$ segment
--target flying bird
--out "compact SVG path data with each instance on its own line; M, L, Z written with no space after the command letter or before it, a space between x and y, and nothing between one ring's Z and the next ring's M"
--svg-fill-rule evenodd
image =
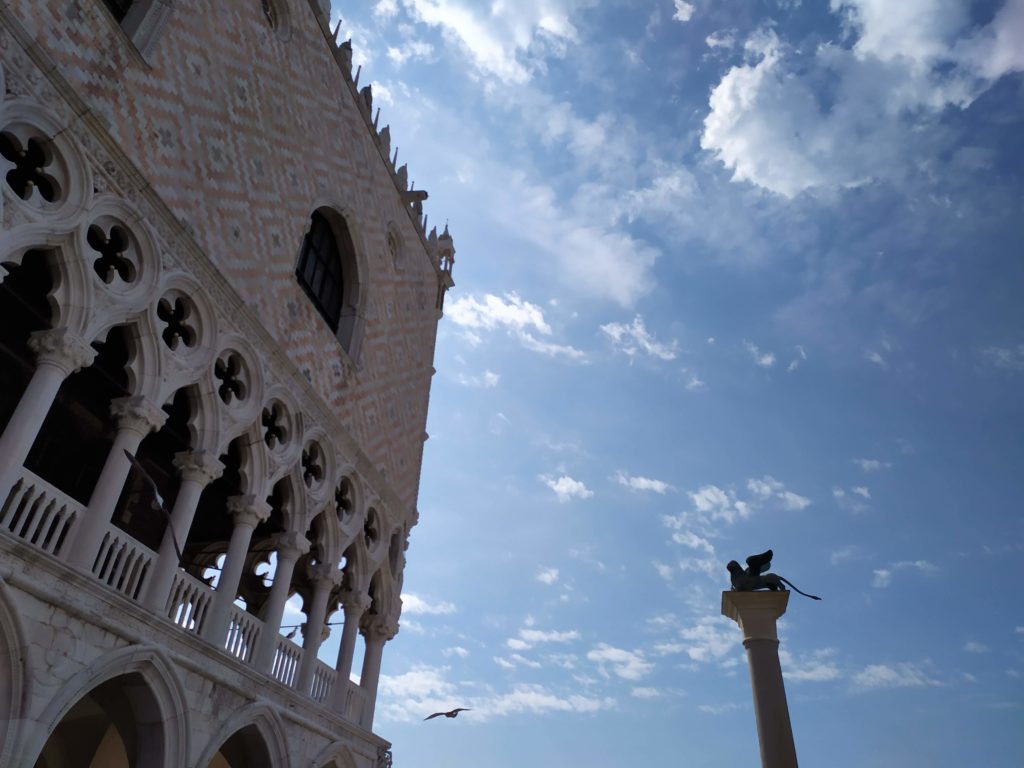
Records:
M179 563L183 560L183 555L175 534L173 528L170 512L166 508L165 503L156 483L135 456L134 456L126 449L123 451L134 469L138 471L149 487L153 498L153 507L163 512L167 522L167 529L170 533Z
M424 721L432 719L440 716L444 716L448 718L453 718L457 717L458 713L464 711L472 711L469 709L460 707L447 712L437 712L430 715L424 719Z

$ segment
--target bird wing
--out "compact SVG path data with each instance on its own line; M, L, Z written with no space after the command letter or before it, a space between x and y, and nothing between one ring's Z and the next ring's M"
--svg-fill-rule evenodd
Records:
M424 717L424 721L432 719L441 716L446 715L446 713L442 712L438 712L432 714L425 718Z
M751 573L758 574L766 572L770 566L774 554L770 548L766 552L748 557L746 561Z
M133 468L137 470L150 487L151 491L160 511L162 511L166 519L167 525L167 529L170 533L177 557L179 565L183 559L183 553L173 529L171 516L166 507L155 482L142 465L127 449L123 449L125 454Z
M471 711L471 709L467 708L456 708L451 711L451 714L456 714L463 711Z

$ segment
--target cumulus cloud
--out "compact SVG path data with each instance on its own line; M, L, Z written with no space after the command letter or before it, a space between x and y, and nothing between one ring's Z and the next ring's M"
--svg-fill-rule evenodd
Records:
M802 510L811 504L810 499L785 488L783 484L770 475L766 475L759 479L749 479L747 484L750 491L760 500L766 500L773 497L779 501L786 510Z
M655 653L663 655L686 654L692 661L706 663L720 660L736 650L739 644L739 638L735 626L729 619L719 616L702 617L695 625L679 629L679 640L659 643L654 646Z
M912 687L933 687L942 686L941 682L931 677L925 670L922 664L907 662L888 665L884 664L869 665L852 676L851 681L854 690L863 692L873 690Z
M547 585L551 585L558 581L559 575L559 570L556 568L542 568L536 575L536 580Z
M602 675L608 676L609 671L622 679L631 680L637 680L649 674L653 668L653 664L645 659L642 653L638 651L631 651L614 647L607 644L601 643L587 653L587 659L597 664Z
M620 471L616 475L616 480L618 484L633 490L642 491L650 491L662 495L673 489L671 485L664 481L648 478L641 476L632 476Z
M547 477L541 477L542 481L554 492L560 502L565 503L573 499L586 499L591 497L595 494L581 481L578 481L567 475L563 475L557 478Z
M805 51L788 45L769 26L756 31L745 43L747 62L730 68L712 90L700 145L732 171L734 181L746 181L789 198L807 189L852 187L913 172L917 151L932 151L919 128L948 106L966 107L1003 75L1024 70L1024 50L1018 43L1024 27L1024 3L1009 0L986 28L973 31L963 3L956 0L909 0L895 4L876 0L831 0L831 10L842 17L851 45L830 42ZM820 86L829 82L827 94Z
M618 323L610 323L600 326L600 330L611 340L614 348L632 358L642 353L646 355L667 361L675 359L678 353L678 343L674 340L669 343L660 342L646 329L642 316L636 315L630 324Z
M537 334L546 337L552 335L552 329L545 319L541 308L524 300L512 291L501 297L486 293L481 299L472 295L460 296L446 306L446 316L463 331L465 338L475 345L481 342L481 332L504 329L527 349L552 357L562 356L574 360L582 360L586 357L583 352L569 345L563 345L538 338ZM487 372L481 381L482 386L495 386L498 382L497 374Z
M780 660L786 680L791 680L795 682L829 682L840 678L843 674L833 659L835 653L834 649L823 649L807 654L795 655L782 648L779 652Z
M445 601L434 603L429 602L416 594L408 593L403 593L401 596L403 614L446 615L456 613L456 607L453 603Z
M556 643L564 644L579 639L580 635L576 630L562 631L547 631L534 629L528 626L519 630L518 636L506 639L506 645L513 650L517 651L528 650L539 644Z
M689 2L686 0L674 0L675 11L674 9L673 19L682 22L686 22L691 19L696 9L693 3Z
M865 486L856 486L852 488L851 487L851 491L865 499L870 500L872 497L869 488Z

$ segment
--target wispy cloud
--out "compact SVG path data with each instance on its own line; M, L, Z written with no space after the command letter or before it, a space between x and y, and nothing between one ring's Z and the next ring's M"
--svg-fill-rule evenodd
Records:
M1024 371L1024 343L1008 347L1000 347L994 346L983 349L981 355L983 362L994 367L1011 371Z
M521 628L516 637L508 638L505 644L511 649L517 651L528 650L539 644L556 643L568 643L579 639L579 632L575 630L562 631L552 630L548 631L540 630L529 627Z
M403 614L440 615L446 615L455 613L457 609L453 603L445 601L431 603L417 595L412 593L403 593L401 596Z
M981 654L988 653L991 649L987 645L974 641L968 641L963 648L964 652L975 654Z
M672 486L666 482L641 476L632 476L626 473L619 471L616 475L616 480L618 484L633 490L642 491L651 491L658 494L665 495L669 490L674 490Z
M746 340L742 343L752 357L756 365L767 368L774 366L776 359L775 354L771 352L762 352L758 346L751 342Z
M610 339L614 348L632 358L641 354L667 361L675 359L678 353L678 343L675 339L668 343L660 342L647 330L642 317L637 315L630 324L618 323L609 323L600 326L601 332Z
M678 640L659 643L654 646L655 653L663 655L685 654L694 662L708 663L717 661L736 651L739 646L740 638L735 626L729 619L719 616L707 616L699 619L697 623L691 626L681 628L678 633Z
M851 462L858 466L864 472L869 473L891 468L892 464L878 459L860 458L858 459L852 459Z
M853 689L860 692L883 689L914 687L937 687L943 685L940 681L931 677L925 669L925 665L920 663L904 662L893 664L880 664L870 665L853 675L851 679Z
M538 338L538 334L543 337L552 336L552 328L545 319L542 308L524 300L515 293L508 293L501 297L486 293L482 298L471 295L457 297L446 306L446 315L452 322L463 330L464 337L472 344L479 344L482 340L480 334L485 331L504 329L527 349L552 357L560 356L579 361L585 359L585 353L569 345L558 344Z
M454 378L457 383L463 386L477 388L494 388L500 383L500 375L486 369L483 374L477 375L469 375L462 373L456 374Z
M894 573L903 570L916 570L924 574L934 574L940 571L938 567L926 560L916 560L914 561L899 561L892 564L885 568L874 570L872 585L877 588L884 589L891 585Z
M535 576L536 580L547 585L551 585L558 581L559 577L559 569L555 568L542 568Z
M563 475L557 478L549 476L543 476L540 478L556 495L560 503L565 503L575 499L586 499L591 497L595 494L582 482L567 475Z

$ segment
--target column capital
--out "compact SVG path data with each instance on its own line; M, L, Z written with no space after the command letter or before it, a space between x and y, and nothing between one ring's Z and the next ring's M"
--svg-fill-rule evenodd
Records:
M214 480L220 477L224 470L224 465L212 452L204 450L193 450L175 453L173 466L177 469L182 480L195 482L204 487Z
M73 334L66 327L33 332L29 337L28 345L32 351L36 353L37 363L45 363L55 366L64 371L65 375L69 375L92 364L98 352L87 341Z
M778 641L777 620L785 613L789 597L789 591L766 592L744 591L723 591L722 596L722 614L735 621L743 632L745 642L752 640L769 640Z
M363 592L352 590L347 590L341 593L340 597L347 621L351 613L356 619L369 609L372 603L369 595Z
M309 551L311 545L308 539L301 533L290 531L278 535L275 542L275 546L278 556L279 563L283 560L289 560L293 562Z
M160 429L168 418L165 411L141 396L131 396L116 399L111 402L110 411L119 429L133 431L144 437L153 431Z
M377 615L365 616L360 623L360 632L369 640L377 640L390 641L398 632L399 627L397 621L388 617Z
M260 523L269 518L271 511L270 505L264 500L259 498L252 494L244 494L227 498L227 511L236 526L244 525L254 528Z
M319 563L315 565L308 565L306 569L307 576L316 588L322 588L331 589L338 586L342 583L344 574L330 563Z

